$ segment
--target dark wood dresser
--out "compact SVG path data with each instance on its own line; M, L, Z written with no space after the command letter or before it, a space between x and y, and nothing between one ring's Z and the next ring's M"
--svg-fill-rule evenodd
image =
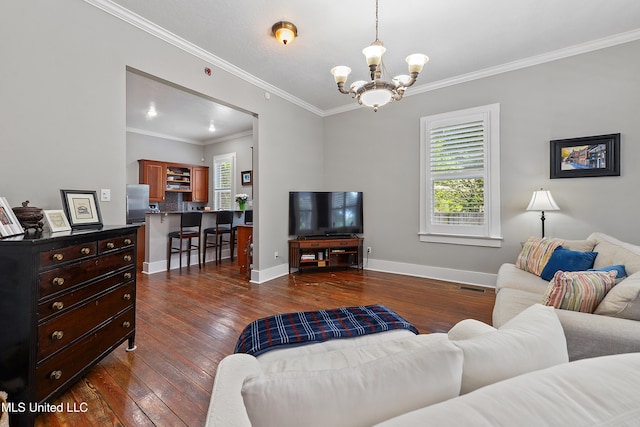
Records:
M9 396L11 425L31 425L37 413L31 410L33 406L48 401L63 392L106 355L128 339L128 349L135 349L136 242L137 226L108 226L98 230L29 234L0 240L0 390L6 391Z

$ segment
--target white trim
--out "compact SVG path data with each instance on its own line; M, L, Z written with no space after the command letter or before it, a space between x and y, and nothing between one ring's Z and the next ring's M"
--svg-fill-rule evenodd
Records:
M110 0L83 0L87 3L107 13L181 49L223 70L256 86L281 97L321 117L325 117L361 108L365 108L354 102L350 104L326 110L321 109L252 75L228 62L164 29L158 25L134 13ZM569 57L633 41L640 39L640 29L638 29L583 43L554 51L480 70L422 85L412 87L405 96L411 96L491 76ZM336 96L340 95L336 89Z
M323 116L323 111L307 102L285 91L250 74L240 68L184 39L172 33L152 22L109 0L84 0L85 2L98 8L109 14L142 30L153 36L170 44L231 74L249 83L261 88L309 111L319 116Z
M230 135L205 141L202 145L207 145L222 142L239 138L243 137L252 136L254 132L252 131L254 130L250 130L242 132Z
M187 143L199 145L203 145L204 144L198 141L182 138L180 138L173 136L156 132L153 132L136 128L130 127L126 127L126 132L138 134L160 138L174 141Z
M494 247L500 247L502 243L500 213L500 103L487 105L422 117L420 123L420 192L419 196L420 206L419 240L423 242L459 244L466 245ZM431 141L429 129L433 126L449 126L453 123L475 121L480 119L484 122L485 142L484 146L485 154L484 176L485 180L485 203L486 207L485 224L481 226L470 226L434 225L430 224L431 213L428 202L431 196L431 188L428 182L430 164L428 158Z
M251 273L251 283L261 284L280 277L285 276L289 274L289 264L280 264L266 269L260 270L253 269Z
M376 271L418 277L440 280L457 283L474 285L495 288L497 275L488 273L461 270L439 267L390 261L373 259L369 259L366 270Z

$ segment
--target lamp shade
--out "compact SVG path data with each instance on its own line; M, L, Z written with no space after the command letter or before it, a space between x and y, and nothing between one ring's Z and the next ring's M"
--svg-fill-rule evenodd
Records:
M351 70L349 67L343 66L337 66L331 69L331 71L334 77L336 83L343 83L347 80L349 73L350 75Z
M379 44L373 44L363 49L362 53L365 55L366 61L368 66L375 65L379 65L382 59L382 56L386 50L386 48Z
M552 196L550 191L541 189L534 192L531 199L529 204L526 209L528 211L549 211L560 210L559 206L556 203Z

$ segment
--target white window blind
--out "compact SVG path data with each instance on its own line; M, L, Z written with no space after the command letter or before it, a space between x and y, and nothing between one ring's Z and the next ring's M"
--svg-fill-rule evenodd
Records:
M466 244L486 246L499 246L500 235L499 168L499 104L491 105L421 118L421 211L420 236L422 241Z
M213 197L215 210L231 210L234 206L234 198L233 194L235 185L234 186L235 153L228 154L214 156L213 166L214 164L214 192Z
M431 224L484 225L484 194L485 140L484 122L480 120L439 127L431 128L429 133L430 155L429 159L431 176Z

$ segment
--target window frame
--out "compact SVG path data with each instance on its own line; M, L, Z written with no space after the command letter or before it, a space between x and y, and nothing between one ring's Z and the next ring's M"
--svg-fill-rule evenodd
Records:
M234 198L236 186L235 172L236 170L236 152L221 154L213 156L213 184L212 193L213 207L215 211L224 210L233 210L235 206L235 200ZM231 184L229 189L219 188L216 181L217 179L217 164L227 161L231 164L230 177ZM218 192L229 192L231 201L229 207L223 207L219 206L219 199L216 197Z
M497 103L422 117L420 121L420 223L419 239L422 242L443 243L492 247L501 247L502 241L500 215L500 104ZM484 203L485 223L481 226L455 225L435 225L431 223L432 211L432 181L430 157L430 130L434 128L477 121L480 117L484 124L484 163L483 167L484 189Z

